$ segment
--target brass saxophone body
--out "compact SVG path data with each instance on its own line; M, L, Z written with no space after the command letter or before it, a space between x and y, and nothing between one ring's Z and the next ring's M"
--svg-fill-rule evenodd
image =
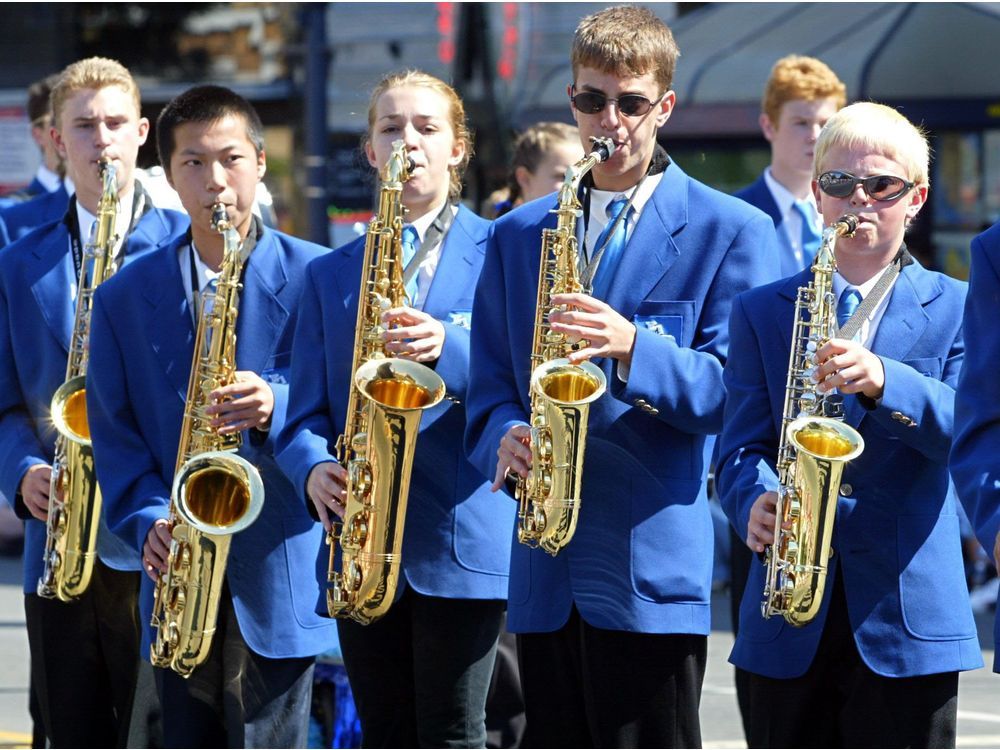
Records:
M251 525L263 508L264 488L258 469L236 453L243 441L240 433L219 435L204 410L212 403L209 394L216 388L233 382L236 368L236 326L242 264L239 235L228 219L223 205L214 206L213 222L224 238L224 254L216 292L203 294L171 497L169 520L172 536L166 572L160 574L156 584L152 623L156 631L150 653L153 666L170 668L185 678L208 656L215 628L232 535Z
M517 477L515 497L518 501L518 540L527 546L541 549L554 556L569 543L575 532L579 510L589 408L606 390L606 376L594 363L571 364L566 358L577 346L565 336L552 331L548 318L554 307L550 301L555 294L584 292L579 273L576 227L582 209L577 196L580 181L593 167L609 158L616 148L609 138L593 138L592 152L569 168L558 193L557 228L543 230L531 360L532 372L530 380L532 466L527 477Z
M102 501L96 475L87 416L85 383L89 356L88 347L93 296L97 287L117 270L115 252L118 238L114 232L119 203L116 169L109 160L101 163L102 191L95 228L84 249L78 283L77 301L65 381L54 394L51 403L52 420L58 432L52 469L46 543L43 560L43 569L36 588L38 596L69 602L79 598L89 586L96 557L96 544Z
M403 222L402 187L412 168L402 141L395 141L391 156L380 176L379 204L366 235L345 430L335 444L337 457L348 473L343 524L336 524L326 540L330 546L327 599L329 616L352 619L365 625L383 616L392 604L401 574L402 546L413 457L423 410L436 406L446 394L443 379L425 365L387 355L383 339L384 327L380 318L385 311L408 303L403 278L402 228ZM336 567L337 548L341 550L341 568Z
M821 246L811 268L814 280L798 290L779 445L777 468L779 484L774 542L767 550L765 586L761 608L764 619L779 613L792 626L802 627L815 619L823 599L841 476L846 464L864 451L864 439L855 429L843 422L842 406L832 394L819 394L811 377L815 366L814 355L837 331L836 301L831 281L837 266L834 251L837 237L853 235L859 221L854 214L845 214L823 232ZM790 529L781 527L790 521Z

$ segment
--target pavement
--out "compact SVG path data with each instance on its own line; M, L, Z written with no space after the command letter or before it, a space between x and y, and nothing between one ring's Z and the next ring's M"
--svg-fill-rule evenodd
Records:
M29 747L31 724L27 709L28 697L28 646L24 623L23 598L21 591L21 564L19 559L0 557L0 666L0 748ZM708 663L701 705L701 716L704 747L709 749L746 748L737 707L732 668L726 660L733 641L729 625L727 594L720 593L713 599L713 631L708 643ZM993 614L976 615L987 668L963 673L959 681L958 748L1000 747L1000 703L997 699L1000 677L989 671L993 661Z

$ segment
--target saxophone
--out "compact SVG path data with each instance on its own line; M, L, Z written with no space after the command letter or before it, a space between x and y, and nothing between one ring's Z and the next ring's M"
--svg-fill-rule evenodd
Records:
M54 394L51 403L52 419L58 433L52 470L46 544L43 560L43 569L36 588L38 596L69 602L79 598L86 590L92 577L102 500L96 476L87 417L85 381L89 357L88 347L93 296L96 288L116 271L115 249L118 239L114 231L119 204L116 169L110 161L101 161L102 191L94 231L85 247L78 282L77 301L65 381Z
M579 277L576 225L582 210L577 194L580 181L594 166L609 159L616 148L610 138L593 138L592 152L568 169L558 193L557 228L543 230L531 360L533 370L530 378L532 466L527 477L517 477L515 497L518 501L518 540L531 548L539 547L554 556L569 543L575 532L579 510L589 405L606 391L606 376L591 361L573 365L566 358L578 345L552 330L547 318L554 308L550 299L557 294L584 291Z
M234 382L239 289L243 264L239 236L229 220L222 204L213 206L213 225L224 237L224 254L216 292L203 294L171 497L169 520L172 536L166 572L159 575L155 588L152 624L156 631L150 657L154 667L169 667L185 678L208 656L215 627L232 535L249 526L260 514L265 494L258 470L236 452L242 444L242 434L219 435L204 411L212 402L209 395L215 388Z
M437 405L445 395L445 383L433 370L422 364L386 355L381 317L385 311L408 303L403 278L402 241L403 214L402 185L409 178L412 162L406 157L403 141L394 141L391 155L381 174L378 211L367 229L355 334L352 374L345 429L336 444L337 459L348 470L344 521L335 525L326 538L330 548L327 601L329 615L368 624L386 613L393 602L401 571L401 553L413 456L423 410ZM338 545L341 551L341 571L335 569Z
M811 377L815 366L815 352L837 333L836 302L831 283L836 266L834 247L839 236L853 236L859 220L852 214L845 214L823 232L821 245L812 267L813 281L798 289L777 463L779 486L774 541L765 554L766 580L761 608L764 619L779 613L790 624L799 628L811 622L819 611L824 592L841 476L847 463L864 451L863 437L844 421L839 395L818 393Z

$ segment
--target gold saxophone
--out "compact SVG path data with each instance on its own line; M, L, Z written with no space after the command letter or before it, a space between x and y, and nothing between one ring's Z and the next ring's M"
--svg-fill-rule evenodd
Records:
M815 367L815 354L837 331L836 300L831 285L836 266L834 246L839 236L853 236L859 220L852 214L845 214L823 232L821 246L811 268L814 280L798 290L777 463L779 484L774 541L767 551L765 561L767 567L762 614L765 619L779 613L791 626L804 626L815 618L823 599L841 476L847 463L864 451L864 439L855 429L843 422L842 404L830 394L819 394L811 377ZM782 524L790 522L792 527L784 529Z
M401 556L409 486L416 440L423 411L439 403L445 395L445 383L433 370L423 364L387 356L383 339L382 312L408 303L403 278L402 239L403 216L402 187L412 168L402 141L395 141L388 161L380 176L379 207L367 230L355 333L354 354L345 430L336 443L337 460L348 470L344 519L326 536L330 549L327 600L329 615L368 624L386 613L393 602L401 571ZM340 572L336 569L337 537L342 556Z
M213 206L213 225L224 237L224 254L216 292L203 294L171 497L169 524L172 534L166 573L161 573L156 583L152 623L157 632L150 651L153 666L170 668L185 678L208 656L215 627L232 535L248 527L258 517L264 502L264 488L257 468L235 453L242 443L242 434L219 435L204 409L213 403L209 395L216 388L234 382L238 301L243 263L239 235L229 221L224 205Z
M589 406L606 391L605 374L594 363L571 364L566 357L579 346L563 335L552 331L548 318L553 309L551 299L555 294L583 292L579 275L576 227L582 208L577 196L580 181L593 167L609 158L616 148L608 138L593 138L592 152L568 169L559 191L556 228L543 230L531 360L533 370L530 378L532 466L527 478L517 477L515 496L519 503L518 540L529 547L539 547L554 556L569 543L575 532L579 510Z
M102 191L94 231L84 250L78 282L77 301L65 381L54 394L51 403L52 420L58 432L52 469L46 543L43 560L43 569L36 588L38 596L69 602L81 597L89 585L96 557L96 544L102 501L96 475L87 416L85 383L89 356L88 347L93 296L96 288L116 271L115 249L118 238L114 232L119 203L116 169L110 161L104 159L101 163Z

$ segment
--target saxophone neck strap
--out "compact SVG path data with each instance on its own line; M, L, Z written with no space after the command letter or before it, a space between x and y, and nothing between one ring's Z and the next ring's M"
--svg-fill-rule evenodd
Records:
M85 246L89 244L90 238L82 238L77 208L77 197L75 193L70 199L63 221L68 230L71 252L74 268L74 278L79 281L84 258ZM127 249L127 238L138 222L150 209L152 204L141 184L135 180L134 186L132 212L129 225L124 238L114 257L115 266L120 266Z
M892 262L885 268L869 294L865 296L852 315L837 332L836 337L851 340L857 335L863 324L879 306L885 297L889 294L896 279L906 266L914 262L904 243L897 253Z
M436 249L443 241L454 220L456 212L454 204L446 202L431 224L413 257L404 270L403 279L404 286L410 283L419 271L420 266L432 251Z
M191 303L192 318L195 325L200 317L203 306L202 294L195 257L196 252L190 227L184 237L189 251L189 266L191 295L190 299ZM263 222L256 214L252 214L251 225L246 237L241 243L239 252L240 260L240 285L242 286L249 257L259 242L264 230Z

